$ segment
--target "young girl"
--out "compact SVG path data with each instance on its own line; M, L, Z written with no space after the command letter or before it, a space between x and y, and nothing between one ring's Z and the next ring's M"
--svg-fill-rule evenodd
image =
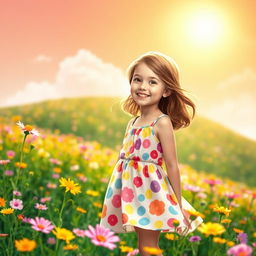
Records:
M190 118L185 105L189 105L193 110L193 118L195 113L195 104L183 94L179 81L179 74L177 64L170 57L158 52L148 52L131 63L128 69L128 76L130 84L130 94L123 104L123 110L137 117L131 119L128 123L119 157L111 176L106 193L103 206L100 225L110 229L116 233L137 232L138 246L141 256L149 255L142 248L146 246L159 248L158 243L160 232L176 232L182 235L186 235L196 229L203 222L202 218L198 217L192 222L189 218L189 213L185 210L195 210L181 195L181 188L180 175L177 158L174 130L190 125Z

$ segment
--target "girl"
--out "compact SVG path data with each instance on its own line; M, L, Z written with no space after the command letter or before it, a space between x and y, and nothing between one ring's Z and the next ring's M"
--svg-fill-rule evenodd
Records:
M149 256L142 248L146 246L159 248L158 244L160 232L176 232L181 235L185 235L195 230L202 222L202 218L198 217L192 222L189 218L189 213L185 210L195 210L181 195L181 184L176 151L176 144L173 130L190 125L190 118L185 105L189 105L193 110L193 118L195 113L195 104L183 94L179 81L179 74L177 64L170 57L158 52L148 52L132 62L128 68L128 76L130 84L130 94L123 104L123 110L135 116L128 123L119 156L108 185L103 206L100 225L108 228L117 233L136 232L138 239L138 246L141 256Z

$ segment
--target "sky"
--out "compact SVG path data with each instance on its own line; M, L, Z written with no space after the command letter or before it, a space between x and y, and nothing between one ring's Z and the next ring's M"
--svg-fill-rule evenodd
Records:
M0 17L0 82L1 88L0 107L18 105L56 98L95 96L118 96L125 97L129 95L129 85L126 75L126 70L129 64L140 55L149 51L159 51L173 58L179 66L181 87L187 91L189 97L195 102L198 114L218 122L244 136L256 140L256 25L255 19L256 5L255 1L206 1L139 0L110 0L106 1L70 0L7 0L1 0Z

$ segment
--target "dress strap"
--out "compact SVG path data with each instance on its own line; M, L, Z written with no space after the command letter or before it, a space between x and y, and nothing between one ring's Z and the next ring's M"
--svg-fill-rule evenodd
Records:
M156 118L157 119L153 121L150 126L154 126L159 119L164 116L169 116L167 114L163 114L159 116Z
M139 116L136 116L132 124L133 126L136 120Z

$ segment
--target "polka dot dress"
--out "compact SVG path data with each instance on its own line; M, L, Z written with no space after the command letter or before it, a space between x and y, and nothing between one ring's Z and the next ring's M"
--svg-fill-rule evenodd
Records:
M116 164L113 171L107 188L103 205L100 223L101 226L108 228L117 233L134 232L134 226L146 229L155 230L161 230L161 232L176 232L185 235L195 230L203 221L201 217L197 217L191 224L192 229L188 229L174 193L170 182L166 173L163 168L163 154L160 142L156 136L153 128L156 122L163 116L169 116L164 114L156 119L152 124L138 127L131 125L124 137L123 142L123 146L120 152L119 159ZM182 201L183 209L195 210L182 196ZM180 222L178 228L174 223L176 219Z

